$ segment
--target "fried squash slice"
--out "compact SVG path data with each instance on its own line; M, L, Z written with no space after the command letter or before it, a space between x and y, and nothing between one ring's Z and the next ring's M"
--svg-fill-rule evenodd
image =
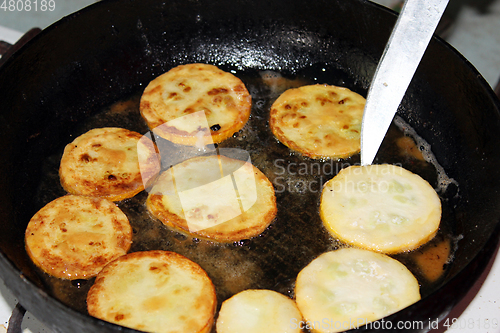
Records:
M79 279L88 279L97 275L106 264L119 257L126 254L132 244L132 229L126 215L112 202L106 199L71 195L66 195L50 202L37 212L31 219L25 232L25 244L28 255L36 265L49 275L59 278L72 280Z
M231 242L256 236L263 232L275 218L277 211L275 194L273 185L263 173L249 162L220 155L210 155L191 158L164 171L160 176L150 192L146 202L149 212L164 224L177 230L194 236L221 242Z
M291 298L272 290L258 289L250 289L240 292L223 302L218 317L216 325L217 333L259 333L263 332L284 333L301 333L300 324L302 320L302 316L295 303Z
M366 250L354 248L344 248L322 254L299 272L295 288L296 302L310 331L314 332L329 333L345 331L354 328L358 328L396 312L420 300L420 293L418 281L408 269L400 262L386 255Z
M106 266L97 277L87 296L87 307L90 315L123 326L147 332L166 333L182 332L203 333L209 333L213 325L217 302L214 285L206 273L198 264L179 254L169 251L153 250L149 251L131 253L119 258Z
M396 165L382 164L383 165L351 166L342 170L324 185L321 196L320 211L321 218L326 229L335 237L351 245L383 253L397 253L412 250L427 242L433 238L437 232L441 221L441 201L433 187L425 180L418 175Z
M115 201L120 201L134 196L143 190L158 174L160 170L160 157L152 141L139 133L122 128L106 127L93 129L79 136L71 143L66 146L60 163L59 174L62 187L70 194L100 197Z
M278 140L291 149L313 159L320 159L329 158L336 159L345 158L360 152L360 143L361 125L365 102L365 98L358 94L346 88L323 84L315 84L287 90L276 99L271 108L269 124L273 133Z
M143 92L140 103L140 112L150 129L163 138L172 142L179 144L199 147L221 142L243 128L249 118L252 104L251 97L243 82L235 76L212 65L196 63L177 66L153 80L148 85Z

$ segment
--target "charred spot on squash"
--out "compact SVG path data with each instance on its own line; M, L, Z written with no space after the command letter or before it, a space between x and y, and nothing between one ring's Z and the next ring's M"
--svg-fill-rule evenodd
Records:
M207 94L211 96L215 95L228 93L228 89L224 88L215 88L211 90L207 93Z
M221 128L220 124L215 124L211 126L210 129L210 130L215 132L220 130Z
M80 161L85 162L83 163L88 163L92 161L93 161L92 157L86 153L80 156Z

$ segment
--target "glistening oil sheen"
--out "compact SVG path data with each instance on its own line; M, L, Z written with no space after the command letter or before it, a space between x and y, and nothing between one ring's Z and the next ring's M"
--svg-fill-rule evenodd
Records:
M308 84L324 83L344 86L366 97L366 87L355 78L351 79L334 66L320 64L292 73L281 73L264 70L232 70L246 85L253 98L252 114L244 128L220 144L216 148L238 148L248 152L252 163L264 173L274 185L276 193L278 213L276 218L266 231L254 238L229 244L220 244L210 240L197 238L171 230L149 214L145 205L147 192L143 191L133 198L117 203L128 217L134 231L132 251L141 251L159 249L177 252L193 260L206 270L216 287L219 307L222 302L239 291L252 288L271 289L293 297L295 279L300 270L321 253L346 246L331 236L323 226L319 214L319 202L322 185L334 176L341 168L359 163L359 155L340 160L315 160L302 156L283 145L274 137L268 125L269 110L273 102L284 90ZM434 240L413 251L392 256L405 264L416 276L421 286L422 298L439 287L446 274L446 268L451 259L460 235L454 235L452 217L453 198L459 191L459 186L445 175L432 153L432 147L426 144L401 118L396 125L392 124L375 162L397 164L421 176L437 189L443 203L443 216L439 232ZM77 136L95 127L122 127L144 134L149 131L139 112L140 90L128 99L111 103L108 107L77 125L74 129L72 137L60 147L59 151L46 159L43 168L45 173L36 198L40 206L65 194L59 183L58 168L64 146ZM74 309L86 313L85 296L94 280L73 282L51 278L40 271L40 277L47 284L55 297ZM156 137L160 152L168 156L171 163L182 160L196 149L177 145ZM398 145L399 140L410 138L421 155L415 154L407 142ZM165 169L171 165L161 165Z

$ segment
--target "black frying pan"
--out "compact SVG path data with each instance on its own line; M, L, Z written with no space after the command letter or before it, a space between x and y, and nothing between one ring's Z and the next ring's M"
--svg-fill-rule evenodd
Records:
M219 1L187 0L156 1L152 0L103 1L60 21L41 33L6 61L0 69L0 152L2 159L0 166L0 274L21 304L56 332L117 332L130 330L95 319L59 300L56 292L33 267L24 250L24 230L31 216L46 203L51 194L39 195L47 180L47 158L56 155L88 121L114 102L137 96L151 79L179 64L198 62L211 63L249 78L258 76L259 71L270 70L291 78L299 76L345 86L365 95L377 63L395 21L395 14L381 7L362 0L318 0L314 1L276 0L223 0ZM500 229L500 156L497 151L500 144L500 103L487 84L466 60L445 43L436 38L432 42L397 114L407 122L429 143L441 166L460 185L442 194L446 232L456 237L454 258L440 282L429 287L421 301L385 319L395 324L399 321L427 321L443 318L466 293L485 267L497 246ZM259 240L250 240L240 245L251 251L259 248ZM281 221L277 221L269 233L279 234ZM391 162L388 157L380 155L375 163ZM254 116L253 123L265 122L265 117ZM274 277L279 282L279 263ZM426 326L412 331L427 331ZM266 144L279 144L269 139ZM282 262L286 262L286 256L280 255ZM358 162L355 156L349 163Z

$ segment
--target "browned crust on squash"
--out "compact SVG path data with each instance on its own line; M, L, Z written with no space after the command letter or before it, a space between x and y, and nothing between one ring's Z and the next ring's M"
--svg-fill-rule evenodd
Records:
M177 66L150 82L144 91L140 103L140 112L150 128L162 137L177 144L190 145L200 144L198 131L203 133L202 139L204 144L219 143L230 137L236 132L243 128L249 118L251 109L251 96L243 83L235 76L212 65L195 63ZM199 111L204 111L207 118L209 128L215 125L221 126L216 130L201 128L196 128L190 131L180 129L175 126L168 126L166 123L179 117L194 113ZM218 112L231 112L231 121L220 125L216 120ZM192 89L184 80L192 80L202 84L206 84L206 89ZM179 109L178 105L173 105L170 101L185 99L193 101ZM170 92L165 90L175 83L183 92ZM212 78L222 80L221 85L213 87ZM163 100L164 93L167 97L167 101Z
M271 130L277 139L291 149L300 153L305 156L316 159L325 158L332 158L336 159L348 157L360 152L360 126L365 102L364 98L346 88L318 84L286 90L271 106L269 122Z
M257 189L257 193L261 193L254 205L249 209L238 216L221 224L233 224L236 228L229 230L224 228L222 232L218 226L200 230L194 232L190 232L187 221L184 217L170 211L163 203L163 195L152 192L149 195L146 202L147 207L150 213L164 224L183 233L197 237L222 242L232 242L243 239L254 237L262 233L272 222L275 219L277 212L276 198L273 185L269 180L259 169L252 165L257 186L262 190ZM258 220L257 224L253 224L252 226L239 229L237 227L240 223L249 220ZM191 163L197 159L201 160L207 157L196 157L182 163ZM231 158L223 156L218 156L222 161L230 162ZM265 212L260 212L256 210L265 207ZM161 175L158 180L161 181Z
M66 146L61 161L59 171L61 185L70 194L100 197L115 201L123 200L134 196L144 189L144 182L142 177L138 157L133 163L128 160L129 156L137 155L137 145L144 137L139 133L121 128L109 128L93 129L78 137L71 143ZM150 145L142 145L142 149L148 149L148 156L142 166L148 169L143 171L153 180L155 174L159 173L158 155L153 143ZM118 143L115 147L109 142ZM126 162L129 168L122 167ZM129 146L126 150L121 144Z
M26 250L33 263L48 274L61 279L87 279L96 275L106 264L124 254L129 250L132 242L132 229L126 216L115 204L105 199L70 195L66 195L55 200L46 205L33 216L29 223L25 232L25 244Z
M181 315L175 319L181 321L178 325L186 327L190 332L203 333L209 333L214 323L214 317L217 306L217 299L214 285L206 273L198 264L179 254L170 251L152 250L148 251L130 253L117 259L106 266L97 277L87 296L87 308L90 315L107 321L137 329L152 331L147 325L126 323L126 320L133 316L133 313L120 310L120 306L109 308L109 301L113 301L110 297L121 288L117 285L113 290L114 285L106 284L108 279L117 283L137 282L139 287L141 281L134 280L125 282L126 278L121 279L121 274L127 270L132 276L139 269L142 261L149 261L149 269L140 271L138 275L151 274L151 278L155 281L163 281L168 285L170 279L175 277L172 268L180 269L185 274L196 280L201 289L194 291L196 298L185 298L186 304L190 312ZM152 316L158 315L154 311L162 311L158 308L153 311L145 311L143 303L132 303L125 306L131 310L141 313L141 320L151 312ZM165 295L160 295L161 299L156 299L155 290L144 290L144 294L151 294L151 302L147 304L155 309L155 303L162 304L168 304L169 300ZM185 285L177 291L190 293L190 285ZM165 327L160 332L171 332L170 327ZM156 276L161 278L156 280ZM150 318L146 322L154 319Z

